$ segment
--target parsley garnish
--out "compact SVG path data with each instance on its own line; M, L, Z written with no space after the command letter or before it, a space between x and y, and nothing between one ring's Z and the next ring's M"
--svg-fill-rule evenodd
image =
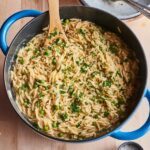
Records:
M112 54L117 54L118 52L118 46L116 44L112 43L111 45L110 43L109 50L110 50Z
M19 63L23 65L24 64L24 60L21 56L18 60Z
M70 107L71 107L71 111L74 113L76 113L80 112L80 108L76 102L73 102Z
M104 117L108 117L110 113L107 111L104 112Z
M58 128L60 123L58 122L53 122L52 125L53 128Z
M104 81L102 85L104 86L102 87L111 87L112 82L109 80L105 80L107 81Z
M59 115L62 121L64 121L68 118L68 114L66 113L62 113Z

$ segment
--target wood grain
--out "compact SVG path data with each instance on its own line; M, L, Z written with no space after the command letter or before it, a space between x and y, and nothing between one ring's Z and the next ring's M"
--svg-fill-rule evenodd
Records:
M0 51L0 150L81 150L116 150L117 148L123 141L119 141L114 139L110 137L97 141L89 143L79 144L71 144L53 141L40 136L34 132L22 122L18 116L14 111L7 97L3 81L3 68L4 60L5 56ZM26 9L37 9L42 11L46 11L48 9L46 0L1 0L0 5L2 9L0 9L0 24L1 26L5 19L15 12ZM149 52L150 46L149 42L150 36L150 31L149 29L150 25L150 21L145 18L146 17L141 16L132 20L126 21L125 22L133 31L137 36L141 42L145 51L149 65L150 63L150 50ZM139 127L146 119L148 112L148 107L146 101L143 100L142 104L135 115L130 119L130 121L126 124L124 129L128 131ZM9 33L8 38L9 44L15 35L24 24L29 21L29 17L16 23L12 27ZM150 144L149 140L150 138L150 134L147 135L135 141L141 144L144 148L144 150L150 150ZM60 0L60 5L80 5L79 0ZM150 85L150 80L147 84Z

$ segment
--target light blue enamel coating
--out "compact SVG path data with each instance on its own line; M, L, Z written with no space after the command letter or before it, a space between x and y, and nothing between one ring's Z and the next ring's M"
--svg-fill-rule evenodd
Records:
M37 10L24 10L19 12L18 12L14 14L5 21L0 30L0 47L2 50L4 54L5 55L6 55L9 48L7 44L7 39L6 41L8 31L12 24L18 20L25 17L36 17L42 13L43 12L41 12Z
M150 114L149 112L149 116L147 120L143 126L136 130L131 132L127 132L119 131L119 130L112 133L111 136L117 139L122 140L134 140L141 137L147 133L150 129ZM145 94L145 96L147 99L149 103L149 107L150 105L150 90L148 89ZM149 111L150 113L150 110Z

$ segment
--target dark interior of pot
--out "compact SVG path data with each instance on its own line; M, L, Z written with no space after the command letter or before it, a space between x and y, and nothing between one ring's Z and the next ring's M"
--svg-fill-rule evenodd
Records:
M118 34L122 37L124 41L128 44L130 48L134 50L136 55L140 62L140 73L138 82L140 87L139 88L136 95L133 96L133 100L130 105L129 112L127 112L127 116L126 119L128 118L131 113L132 113L142 97L144 90L146 82L147 76L147 67L144 53L143 52L142 48L137 39L130 29L129 29L120 21L114 17L107 13L93 8L78 6L73 6L71 7L64 7L60 9L60 12L61 18L79 18L83 20L87 20L95 23L105 28ZM38 34L41 33L43 28L49 25L49 19L48 12L46 12L29 22L17 35L14 39L9 49L9 51L7 55L5 64L4 73L5 84L8 95L9 98L15 110L24 121L31 127L35 130L37 131L37 130L27 119L19 110L15 102L15 97L11 87L10 75L10 71L12 67L14 60L15 62L16 55L20 47L21 47L26 43L33 37ZM51 137L47 135L41 131L38 131L41 134L54 139L61 140L54 137ZM119 124L109 130L109 132L116 129L120 124ZM101 137L107 134L107 132L105 132L98 136ZM87 139L85 140L81 140L84 141L88 141L92 139ZM126 120L122 120L121 125L124 121ZM77 142L82 142L80 141L76 141ZM74 141L70 141L70 142L74 142ZM95 139L98 138L97 136Z

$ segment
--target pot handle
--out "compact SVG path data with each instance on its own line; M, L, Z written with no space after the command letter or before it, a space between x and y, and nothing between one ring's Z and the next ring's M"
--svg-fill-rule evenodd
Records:
M14 14L7 19L2 26L0 30L0 47L2 50L2 51L4 54L5 55L7 54L9 47L7 44L7 39L6 41L8 31L12 24L18 20L25 17L36 17L42 13L43 12L41 12L37 10L24 10L19 12L18 12Z
M143 126L138 129L134 131L128 132L118 131L120 130L116 131L110 135L110 136L120 140L134 140L143 136L150 130L150 109L149 112L149 116L147 120L146 121ZM149 107L150 105L150 89L146 90L145 96L147 99L149 103Z

